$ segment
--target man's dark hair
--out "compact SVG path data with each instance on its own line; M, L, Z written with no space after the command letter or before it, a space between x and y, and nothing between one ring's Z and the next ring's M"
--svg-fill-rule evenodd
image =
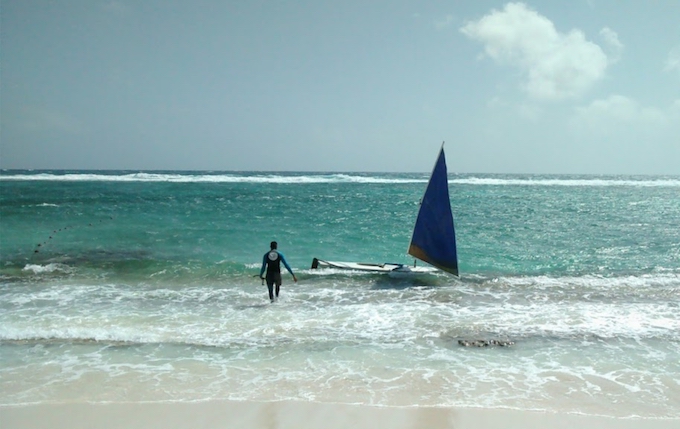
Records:
M270 244L270 248L273 249L277 249L277 243L276 241L272 241Z

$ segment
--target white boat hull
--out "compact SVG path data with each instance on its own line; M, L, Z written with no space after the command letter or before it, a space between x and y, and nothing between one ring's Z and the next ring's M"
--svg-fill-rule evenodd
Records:
M405 276L417 274L436 274L439 270L433 267L421 266L411 266L403 264L391 263L384 263L380 264L372 263L365 263L338 261L327 261L314 258L312 265L312 269L332 269L356 271L379 273L383 273L398 276L402 275Z

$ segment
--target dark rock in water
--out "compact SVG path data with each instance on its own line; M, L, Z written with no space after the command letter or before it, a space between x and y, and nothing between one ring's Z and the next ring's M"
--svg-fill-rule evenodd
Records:
M512 341L506 340L499 340L493 339L489 340L485 340L458 340L458 344L462 346L469 347L483 347L494 346L507 347L516 344Z

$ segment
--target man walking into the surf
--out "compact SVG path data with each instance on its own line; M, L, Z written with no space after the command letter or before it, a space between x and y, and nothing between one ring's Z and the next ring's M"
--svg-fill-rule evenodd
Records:
M277 242L273 240L270 244L270 251L264 254L260 275L261 280L266 278L263 275L266 269L267 272L266 277L270 301L273 302L279 296L280 286L282 282L280 264L283 263L285 267L291 274L296 283L297 279L291 268L287 262L283 254L277 250Z

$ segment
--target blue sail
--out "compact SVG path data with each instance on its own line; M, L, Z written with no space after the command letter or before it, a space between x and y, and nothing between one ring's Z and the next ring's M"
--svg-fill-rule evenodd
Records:
M447 170L443 144L420 206L408 252L411 255L444 271L458 276L458 266L456 244L454 225L449 196Z

